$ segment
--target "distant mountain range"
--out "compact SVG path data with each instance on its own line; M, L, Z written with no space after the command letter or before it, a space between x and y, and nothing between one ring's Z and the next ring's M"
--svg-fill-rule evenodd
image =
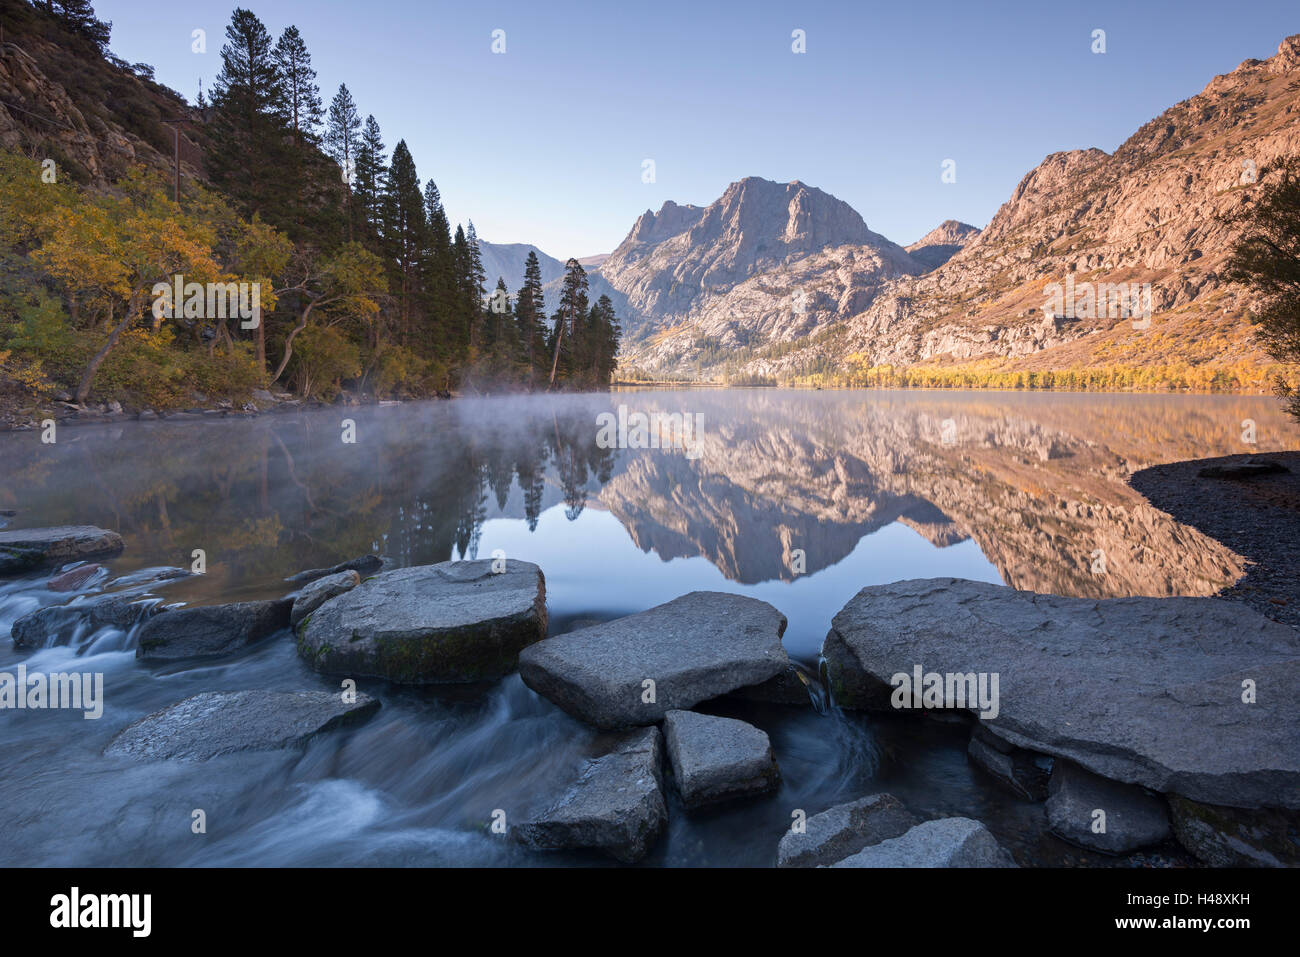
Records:
M613 297L625 330L623 366L660 376L715 378L738 375L789 379L879 367L949 367L976 364L985 369L1039 371L1125 366L1164 370L1187 367L1262 368L1268 361L1253 337L1244 296L1221 278L1223 265L1241 227L1229 223L1269 162L1300 151L1300 36L1292 36L1268 60L1249 60L1143 126L1111 155L1097 148L1053 153L1024 177L984 230L950 219L905 248L870 230L860 214L836 197L797 181L783 184L752 177L733 182L716 202L704 207L666 202L657 213L647 209L613 253L590 269L592 288ZM1061 315L1045 309L1052 284L1068 279L1074 284L1151 284L1151 324L1123 314Z
M549 255L530 243L497 244L479 239L479 245L488 292L496 288L498 278L504 278L512 299L522 285L526 261L529 251L537 253L543 284L544 298L548 315L557 308L566 262ZM598 266L610 257L606 254L578 258L589 276L589 300L593 303L602 295L609 295L621 320L629 314L627 297L609 284L598 271Z

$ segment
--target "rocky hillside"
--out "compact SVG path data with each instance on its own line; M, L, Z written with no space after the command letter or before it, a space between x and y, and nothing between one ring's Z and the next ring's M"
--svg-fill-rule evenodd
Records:
M632 340L643 340L681 323L696 319L704 309L757 274L782 269L809 256L842 246L863 247L889 275L920 271L902 248L870 230L857 211L829 194L796 181L784 185L751 176L730 185L719 200L705 207L666 202L657 214L649 210L639 218L629 235L600 267L600 276L626 297L629 312L625 326Z
M631 351L629 362L651 371L688 372L714 378L730 375L861 384L876 367L1033 372L1106 368L1201 368L1232 378L1263 369L1267 361L1253 337L1244 296L1220 279L1223 265L1239 229L1226 219L1241 210L1272 160L1300 152L1300 35L1284 41L1268 60L1249 60L1140 128L1111 155L1097 148L1051 154L1026 176L984 230L936 269L900 269L869 296L850 296L849 315L837 297L817 296L803 315L785 292L793 273L811 283L815 265L785 263L753 278L751 289L765 286L777 292L759 304L753 297L735 302L731 329L711 339L718 325L696 313L672 332L673 349L658 343ZM1080 291L1106 284L1150 284L1151 322L1105 310L1045 313L1052 283L1065 284L1068 276ZM823 251L825 271L840 272L843 260ZM796 326L801 332L796 340L781 338ZM837 277L830 288L846 287Z
M62 29L59 24L18 0L0 0L0 21L4 26L0 48L0 147L39 159L53 159L61 172L79 182L103 187L116 180L136 162L171 171L174 151L173 131L164 121L169 119L196 120L201 119L179 94L152 80L152 69L142 64L132 66L110 54L104 56L89 42ZM186 176L201 175L201 152L194 140L194 122L181 125L181 162Z

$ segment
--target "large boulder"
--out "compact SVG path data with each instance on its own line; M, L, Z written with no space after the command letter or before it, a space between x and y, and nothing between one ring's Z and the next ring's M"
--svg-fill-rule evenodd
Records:
M105 627L115 628L125 631L161 609L158 599L142 599L137 595L108 595L61 605L47 606L19 617L10 628L14 648L27 649L70 643L77 635L87 635Z
M965 818L945 818L925 822L909 829L903 835L871 845L831 866L863 868L997 868L1017 867L1012 857L980 822Z
M1164 799L1136 786L1100 778L1067 761L1058 760L1053 767L1045 810L1052 831L1070 843L1109 854L1122 854L1161 842L1170 836L1169 814Z
M296 629L302 622L326 601L356 587L362 579L356 571L349 569L314 580L300 591L294 598L290 616L290 625Z
M676 785L686 807L691 809L773 791L780 785L780 774L767 733L743 721L682 710L672 710L665 715L663 731Z
M690 709L701 702L784 674L790 662L780 641L787 619L773 607L756 599L724 593L695 592L640 613L553 637L527 648L519 657L519 670L524 683L571 714L595 726L607 729L659 723L669 711Z
M521 843L538 850L598 850L626 863L638 862L646 855L666 826L667 812L662 789L662 737L657 727L626 732L618 736L611 750L586 764L576 783L542 814L518 826L512 834Z
M893 794L880 793L835 806L807 819L801 832L791 830L782 838L778 847L777 867L813 867L831 865L859 852L864 848L902 835L920 823Z
M1168 795L1173 829L1180 844L1203 862L1213 867L1300 867L1300 814L1274 809L1249 810L1200 804L1177 795Z
M142 627L138 636L137 658L162 661L230 654L289 626L289 618L292 602L289 598L274 600L174 608L152 618Z
M12 575L49 565L115 555L123 550L124 542L118 533L93 526L59 526L55 527L0 530L0 575Z
M200 761L231 752L277 750L301 744L315 735L370 716L379 706L379 700L358 692L354 701L345 701L342 693L317 691L277 692L255 690L235 692L204 692L135 721L116 735L105 749L105 755L119 755L151 760L172 759Z
M545 637L547 626L544 577L533 563L509 560L498 573L490 559L404 568L382 573L319 606L299 627L298 650L311 666L321 672L354 676L374 676L405 683L470 682L497 678L514 670L522 648Z
M927 673L999 676L998 714L980 726L1010 744L1075 762L1101 776L1209 803L1240 807L1300 807L1300 660L1300 634L1235 602L1204 598L1079 599L1017 591L1006 587L954 579L909 580L863 589L834 618L823 649L835 701L846 707L890 706L890 677L922 666Z

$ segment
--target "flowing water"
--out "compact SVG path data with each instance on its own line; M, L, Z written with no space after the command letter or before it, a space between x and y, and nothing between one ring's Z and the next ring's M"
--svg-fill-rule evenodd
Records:
M833 614L864 585L917 577L954 576L1081 596L1209 594L1240 576L1243 562L1226 548L1148 506L1124 481L1138 467L1187 458L1294 447L1300 436L1270 398L729 390L491 399L61 429L53 445L34 432L0 434L0 509L17 509L10 527L92 523L121 531L128 548L80 591L134 589L170 602L208 603L282 596L285 575L374 551L403 566L503 554L538 563L545 572L552 634L648 608L696 588L737 592L768 600L788 617L788 652L812 667ZM104 715L87 721L79 711L0 711L0 865L544 865L596 860L524 851L487 827L498 810L514 823L547 806L602 744L602 737L528 690L516 675L485 686L418 688L362 683L384 706L367 724L319 736L301 750L233 754L202 763L140 762L101 754L111 737L131 721L204 690L337 688L300 662L287 631L234 657L158 666L135 661L135 634L107 628L29 652L0 643L0 671L103 673ZM875 790L894 792L921 817L957 813L980 818L1026 863L1081 861L1085 856L1044 834L1042 810L1001 791L966 761L964 726L934 721L725 701L710 709L750 720L770 733L784 779L777 795L688 816L670 793L670 829L646 863L661 865L769 865L796 809L811 814ZM679 448L603 448L596 418L623 405L625 419L639 412L699 414L701 429ZM0 635L25 612L70 598L47 589L48 573L0 582ZM197 548L205 553L206 574L164 580L167 569L190 569ZM191 829L195 809L205 811L206 834Z

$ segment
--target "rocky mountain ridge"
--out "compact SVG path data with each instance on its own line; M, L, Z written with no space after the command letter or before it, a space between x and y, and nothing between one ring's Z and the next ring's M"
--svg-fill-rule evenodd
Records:
M731 184L717 201L705 207L666 202L657 213L647 210L637 221L628 236L599 267L600 276L626 297L630 312L628 326L632 339L643 339L694 316L707 305L756 275L843 246L865 247L889 275L916 273L920 268L902 248L869 229L859 214L845 203L820 190L797 181L781 184L751 176Z
M627 285L632 301L669 318L654 334L627 347L626 364L659 375L815 381L878 367L950 366L981 362L988 368L1037 371L1118 366L1207 365L1230 370L1264 368L1269 361L1253 338L1246 297L1220 278L1224 263L1241 227L1229 222L1268 175L1269 163L1300 151L1300 36L1292 36L1267 60L1250 59L1144 125L1111 155L1097 148L1053 153L1025 176L985 229L971 237L950 258L927 270L925 248L955 234L947 223L906 251L891 244L870 276L849 267L846 255L829 245L739 278L725 294L666 297L677 263L691 262L692 251L677 232L657 258L634 258L645 240L670 230L641 218L608 276ZM1052 285L1068 279L1075 285L1150 284L1151 316L1137 316L1110 309L1046 315ZM700 216L697 207L673 207L667 215L673 225Z

